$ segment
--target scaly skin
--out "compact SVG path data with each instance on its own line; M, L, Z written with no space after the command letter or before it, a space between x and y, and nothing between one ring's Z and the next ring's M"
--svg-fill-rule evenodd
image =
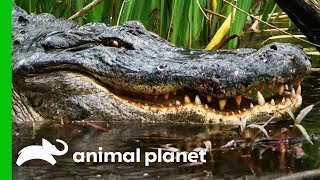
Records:
M133 121L159 123L197 123L238 124L241 118L245 117L250 121L264 121L272 116L280 117L289 109L293 111L302 104L300 81L311 68L310 62L302 50L295 46L290 44L273 43L258 50L250 49L207 51L178 48L162 39L157 35L148 31L138 22L132 21L119 26L107 26L101 23L93 23L81 26L69 21L59 20L48 14L30 15L17 7L13 12L13 48L12 53L13 67L13 120L17 123L50 120L63 120L67 121L82 120L99 120L129 122ZM288 90L284 90L284 84L288 84Z

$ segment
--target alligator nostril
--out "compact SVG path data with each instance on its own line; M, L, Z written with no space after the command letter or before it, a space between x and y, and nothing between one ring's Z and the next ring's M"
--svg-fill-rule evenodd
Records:
M274 50L277 50L277 46L275 45L271 45L270 48Z
M165 67L167 67L166 63L165 65L162 64L160 65L156 68L160 71L163 71Z
M18 22L24 25L25 25L29 22L28 19L22 16L19 16L18 18Z
M20 41L18 40L14 40L13 43L13 45L19 45L20 43Z

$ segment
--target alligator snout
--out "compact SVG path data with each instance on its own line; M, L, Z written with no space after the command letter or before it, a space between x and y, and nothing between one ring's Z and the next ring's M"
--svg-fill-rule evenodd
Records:
M311 65L306 55L298 47L288 44L275 43L266 46L258 51L250 49L227 50L213 51L215 52L196 50L173 49L169 52L154 51L154 57L148 57L148 53L146 57L139 57L141 53L130 53L130 56L124 57L113 62L117 68L123 64L130 63L130 67L117 70L118 74L113 76L108 74L100 76L101 80L105 83L118 89L135 93L142 93L152 95L164 95L176 91L187 89L195 90L201 93L219 98L228 98L243 93L250 87L265 83L270 84L288 84L300 80L310 70Z
M251 49L223 50L211 52L198 50L189 50L177 49L170 52L164 52L158 51L157 54L164 53L156 58L144 58L142 66L132 66L137 68L129 69L118 77L108 78L100 77L104 83L112 88L125 99L139 99L140 102L170 106L193 102L198 105L203 104L207 107L215 109L224 110L228 101L233 100L233 106L230 102L230 109L238 111L236 106L241 106L242 101L247 104L247 108L252 107L256 100L262 106L268 97L270 101L275 101L276 94L281 95L286 89L286 95L290 94L294 85L298 89L304 76L310 70L311 65L307 57L300 48L290 44L273 43L257 51ZM136 60L128 57L131 63ZM116 63L126 63L123 61ZM212 102L216 103L214 106Z

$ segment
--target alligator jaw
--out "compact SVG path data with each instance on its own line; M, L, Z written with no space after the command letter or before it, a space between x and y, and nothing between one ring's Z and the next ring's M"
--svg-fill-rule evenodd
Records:
M235 97L226 99L220 99L220 100L208 95L208 96L196 94L188 95L188 92L183 90L166 94L159 96L155 96L145 95L145 98L136 99L131 96L131 98L124 96L119 96L109 91L109 93L113 94L119 102L141 109L139 110L150 113L154 113L158 116L171 114L172 115L178 115L195 114L202 118L202 123L223 124L240 124L241 119L245 118L249 121L254 122L262 122L271 117L275 117L277 118L286 116L288 111L294 111L300 107L302 103L301 86L302 79L288 86L287 84L281 84L276 87L271 86L265 87L262 85L255 87L248 88L248 89L245 95L239 95ZM265 98L263 94L269 94L269 98ZM251 99L251 97L255 97L255 99ZM151 102L147 102L149 98Z
M96 79L79 73L63 71L59 71L40 75L26 79L22 88L27 92L38 94L44 93L45 98L52 96L54 101L48 100L38 107L34 107L35 110L41 112L41 108L45 107L57 112L55 117L46 115L47 111L43 111L45 118L54 119L58 119L62 118L68 120L67 116L65 111L73 111L73 109L67 110L57 107L59 103L66 104L65 100L60 97L75 97L76 101L81 101L89 106L87 110L92 112L92 116L85 118L91 120L105 118L99 115L107 116L109 121L122 121L126 122L134 119L138 119L142 121L162 123L161 122L222 124L239 124L242 118L247 118L247 122L263 122L272 117L282 117L287 115L287 111L294 111L302 105L301 88L300 84L302 79L288 85L261 85L249 88L245 94L224 100L218 100L217 98L186 91L182 90L159 96L153 96L140 94L135 96L134 94L125 94L110 87L100 82ZM118 112L110 111L118 108ZM81 98L85 97L83 101L78 99ZM36 100L40 97L32 97ZM91 106L90 104L102 106ZM100 111L95 110L100 108Z

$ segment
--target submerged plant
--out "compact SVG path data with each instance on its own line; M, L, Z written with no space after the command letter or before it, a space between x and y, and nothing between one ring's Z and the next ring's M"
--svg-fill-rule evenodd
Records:
M315 105L310 105L301 110L299 114L295 117L293 113L289 110L288 113L293 120L294 122L294 127L297 127L306 139L312 144L313 144L313 143L310 138L310 137L303 126L301 125L300 124L300 123L307 114L311 111L314 106Z

